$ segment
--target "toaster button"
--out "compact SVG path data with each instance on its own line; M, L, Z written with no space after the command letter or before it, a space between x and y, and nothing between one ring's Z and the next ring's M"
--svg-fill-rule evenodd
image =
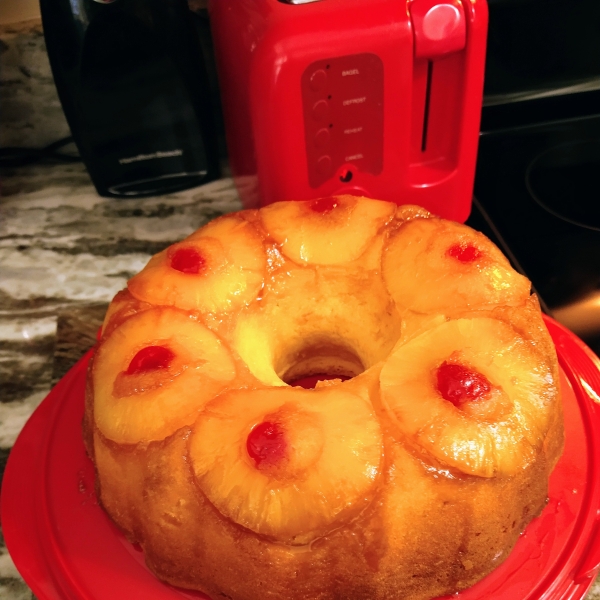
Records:
M341 177L348 178L348 173L337 172L343 167L352 172L352 184L360 185L362 178L381 174L383 159L383 120L384 89L383 63L380 57L372 53L356 54L323 58L308 65L302 73L301 84L304 137L308 183L313 190L325 185L339 185ZM313 88L323 80L323 87L319 91Z
M326 120L329 115L329 103L325 100L320 100L314 104L313 109L313 115L316 120L321 121Z
M438 2L438 0L415 0L410 4L410 9L415 39L415 57L420 58L427 58L431 59L464 49L466 42L466 20L463 7L457 0L449 0L445 2Z
M318 159L317 164L317 169L319 173L324 176L328 176L331 172L332 168L332 161L331 157L327 155L323 155Z
M313 91L317 92L323 90L327 82L327 74L325 70L319 69L312 74L310 78L310 86Z
M316 134L314 140L317 147L321 148L327 145L330 140L330 134L328 129L322 127Z

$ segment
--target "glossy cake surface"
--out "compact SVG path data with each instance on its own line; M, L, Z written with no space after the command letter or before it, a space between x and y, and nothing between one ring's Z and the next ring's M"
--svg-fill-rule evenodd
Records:
M157 254L111 303L89 375L84 432L87 449L95 464L99 499L108 514L132 541L142 544L148 566L167 583L235 600L276 599L382 599L424 600L469 587L503 562L526 526L545 506L549 476L563 448L563 425L556 355L529 284L486 237L466 226L434 217L423 209L347 195L310 201L284 202L220 217L182 241ZM293 385L304 377L329 376L312 390Z

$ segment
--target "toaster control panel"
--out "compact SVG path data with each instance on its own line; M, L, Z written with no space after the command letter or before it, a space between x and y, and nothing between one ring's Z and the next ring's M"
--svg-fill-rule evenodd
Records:
M341 182L348 183L356 172L366 172L376 175L382 172L383 164L383 63L377 55L370 53L362 53L315 61L306 68L302 76L301 85L309 185L315 189L333 177L338 177Z

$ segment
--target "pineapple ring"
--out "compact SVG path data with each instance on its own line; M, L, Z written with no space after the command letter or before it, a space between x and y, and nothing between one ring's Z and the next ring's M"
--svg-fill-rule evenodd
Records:
M93 362L92 377L94 388L94 419L99 430L107 438L117 443L130 444L162 440L182 427L193 423L199 411L235 377L236 371L231 355L219 338L201 323L183 312L172 308L152 308L131 317L113 331L110 336L99 345ZM148 348L163 349L157 360L155 353L145 359L152 369L143 364L136 369L134 365Z
M256 298L263 284L266 265L266 255L262 241L255 229L249 222L238 216L225 216L210 223L179 243L173 245L153 257L142 271L128 282L129 291L136 299L155 304L172 306L185 310L195 310L214 313L228 311L248 303Z
M391 203L346 195L307 201L281 202L264 207L260 212L262 222L270 237L281 246L282 254L301 264L328 265L341 264L359 258L367 248L379 229L394 218L396 206ZM319 240L319 244L311 243L315 240Z
M306 543L327 531L336 523L358 513L373 496L381 467L383 446L380 424L371 406L357 395L338 388L303 390L299 388L265 388L252 390L226 392L207 405L194 425L189 447L192 468L200 488L221 514L252 531L289 543ZM277 425L283 435L283 449L278 445L274 462L258 465L248 452L248 439L254 428L264 423Z
M447 321L421 334L396 348L383 367L380 377L382 402L401 435L425 449L439 461L464 473L483 477L510 476L527 466L539 453L548 427L548 406L556 396L557 390L551 366L542 361L538 352L506 323L492 318L478 317ZM443 398L436 380L436 373L445 362L465 365L488 380L493 388L478 401L467 402L460 408Z
M402 224L392 235L384 251L382 263L383 276L390 293L399 307L422 313L445 313L451 306L454 311L500 304L517 305L527 300L530 294L530 283L526 278L515 271L500 250L484 235L462 224L435 218L416 218Z

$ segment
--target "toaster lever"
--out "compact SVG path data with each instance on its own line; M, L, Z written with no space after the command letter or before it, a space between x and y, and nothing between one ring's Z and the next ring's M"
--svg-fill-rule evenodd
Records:
M438 0L413 0L410 5L410 12L414 34L415 57L432 59L464 49L466 44L466 20L462 4L457 0L442 2Z

